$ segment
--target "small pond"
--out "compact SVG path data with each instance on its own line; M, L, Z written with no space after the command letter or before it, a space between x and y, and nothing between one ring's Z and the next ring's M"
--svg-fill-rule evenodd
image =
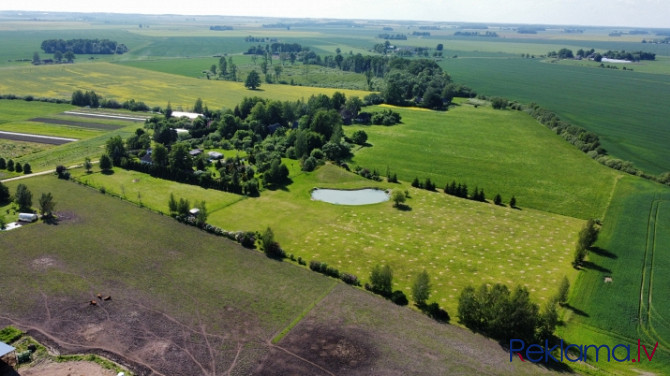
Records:
M362 205L373 204L387 201L389 200L389 196L386 191L378 189L341 190L329 189L321 189L317 188L311 192L312 199L339 205Z

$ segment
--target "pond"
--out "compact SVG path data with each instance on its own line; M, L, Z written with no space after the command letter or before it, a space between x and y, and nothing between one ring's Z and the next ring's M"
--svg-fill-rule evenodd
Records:
M377 189L342 190L328 189L322 189L316 188L311 192L312 199L338 205L364 205L384 202L389 200L389 196L387 192L383 190Z

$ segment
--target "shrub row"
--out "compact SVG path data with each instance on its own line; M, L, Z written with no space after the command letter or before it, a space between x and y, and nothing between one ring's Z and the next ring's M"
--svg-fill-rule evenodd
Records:
M31 165L27 162L22 165L18 162L15 163L12 159L6 160L0 156L0 170L6 169L11 172L14 172L28 174L32 173Z
M360 286L360 281L359 283L358 277L352 274L344 273L339 272L339 270L333 267L329 266L325 263L314 260L309 262L309 268L313 271L335 278L341 279L343 281L348 284L356 286Z

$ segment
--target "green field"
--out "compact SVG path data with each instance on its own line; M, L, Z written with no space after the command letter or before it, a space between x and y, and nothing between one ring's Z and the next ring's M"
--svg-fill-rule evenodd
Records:
M36 95L57 98L70 99L74 90L92 90L106 98L122 101L133 99L144 102L150 106L165 106L169 101L175 110L181 108L185 110L191 109L197 98L201 98L210 109L231 108L238 104L244 97L255 96L280 100L289 100L306 99L315 94L322 93L330 96L337 90L333 89L283 85L262 85L259 90L247 90L242 82L217 81L191 78L102 62L67 65L7 67L0 69L0 93L10 93L18 95ZM349 96L363 97L370 93L365 91L339 90Z
M3 271L1 323L11 323L19 328L50 333L50 340L80 350L100 346L134 361L158 367L158 372L175 374L212 373L225 368L236 374L250 374L261 364L273 365L278 358L288 356L291 367L318 367L337 370L342 359L359 359L351 354L320 354L309 350L309 346L338 345L340 349L366 353L365 364L371 364L380 372L415 373L418 364L427 370L475 373L483 369L508 374L535 374L545 371L532 365L506 362L507 355L495 342L453 326L439 324L418 313L391 304L378 297L288 263L269 260L259 252L242 248L236 244L181 224L168 217L154 214L123 201L102 195L95 190L47 176L24 181L35 195L51 191L57 201L58 225L36 223L0 235L0 260L11 267ZM276 345L269 341L297 317L307 318ZM88 302L99 292L113 295L112 301L97 303L102 307L91 307ZM461 356L464 351L484 351L491 359L484 364L479 359ZM368 372L346 362L348 371ZM312 333L308 342L301 340L306 330ZM383 318L386 312L393 312L392 318ZM13 191L18 183L8 183Z
M387 167L401 179L408 182L417 177L422 181L429 177L440 189L450 182L466 183L471 192L476 187L483 188L489 200L499 193L507 203L513 194L517 199L518 205L585 219L602 217L609 201L617 173L598 164L522 112L510 111L498 111L486 106L474 107L461 100L462 105L455 107L446 112L429 111L418 109L392 108L401 114L403 123L392 127L376 126L355 126L345 128L349 134L358 129L364 129L372 146L362 148L355 153L353 164L376 170L382 175L386 173Z
M670 159L666 152L666 146L670 141L670 131L664 124L670 113L665 98L670 89L670 75L653 74L545 63L538 60L513 58L515 59L448 59L440 65L457 80L472 87L479 93L494 96L502 96L527 103L534 102L557 113L564 119L598 134L603 145L612 156L630 161L647 173L658 174L670 170Z
M667 276L670 269L670 255L666 250L670 240L667 236L670 224L669 215L670 189L634 177L625 177L619 181L611 204L604 219L600 239L596 244L598 248L590 254L584 270L580 273L569 304L581 312L566 316L569 325L565 330L565 337L572 342L586 342L595 333L600 340L623 341L633 344L639 339L648 344L658 341L660 354L648 366L653 370L667 369L670 365L668 353L670 333L670 308L664 294L667 289ZM612 282L606 283L604 277L612 277Z

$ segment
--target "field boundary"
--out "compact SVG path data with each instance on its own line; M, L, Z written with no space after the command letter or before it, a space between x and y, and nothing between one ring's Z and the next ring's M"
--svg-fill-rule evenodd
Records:
M338 281L333 281L331 287L327 290L315 300L306 307L291 323L271 339L270 343L273 345L277 344L281 339L289 333L314 307L329 295L330 295L337 285Z

